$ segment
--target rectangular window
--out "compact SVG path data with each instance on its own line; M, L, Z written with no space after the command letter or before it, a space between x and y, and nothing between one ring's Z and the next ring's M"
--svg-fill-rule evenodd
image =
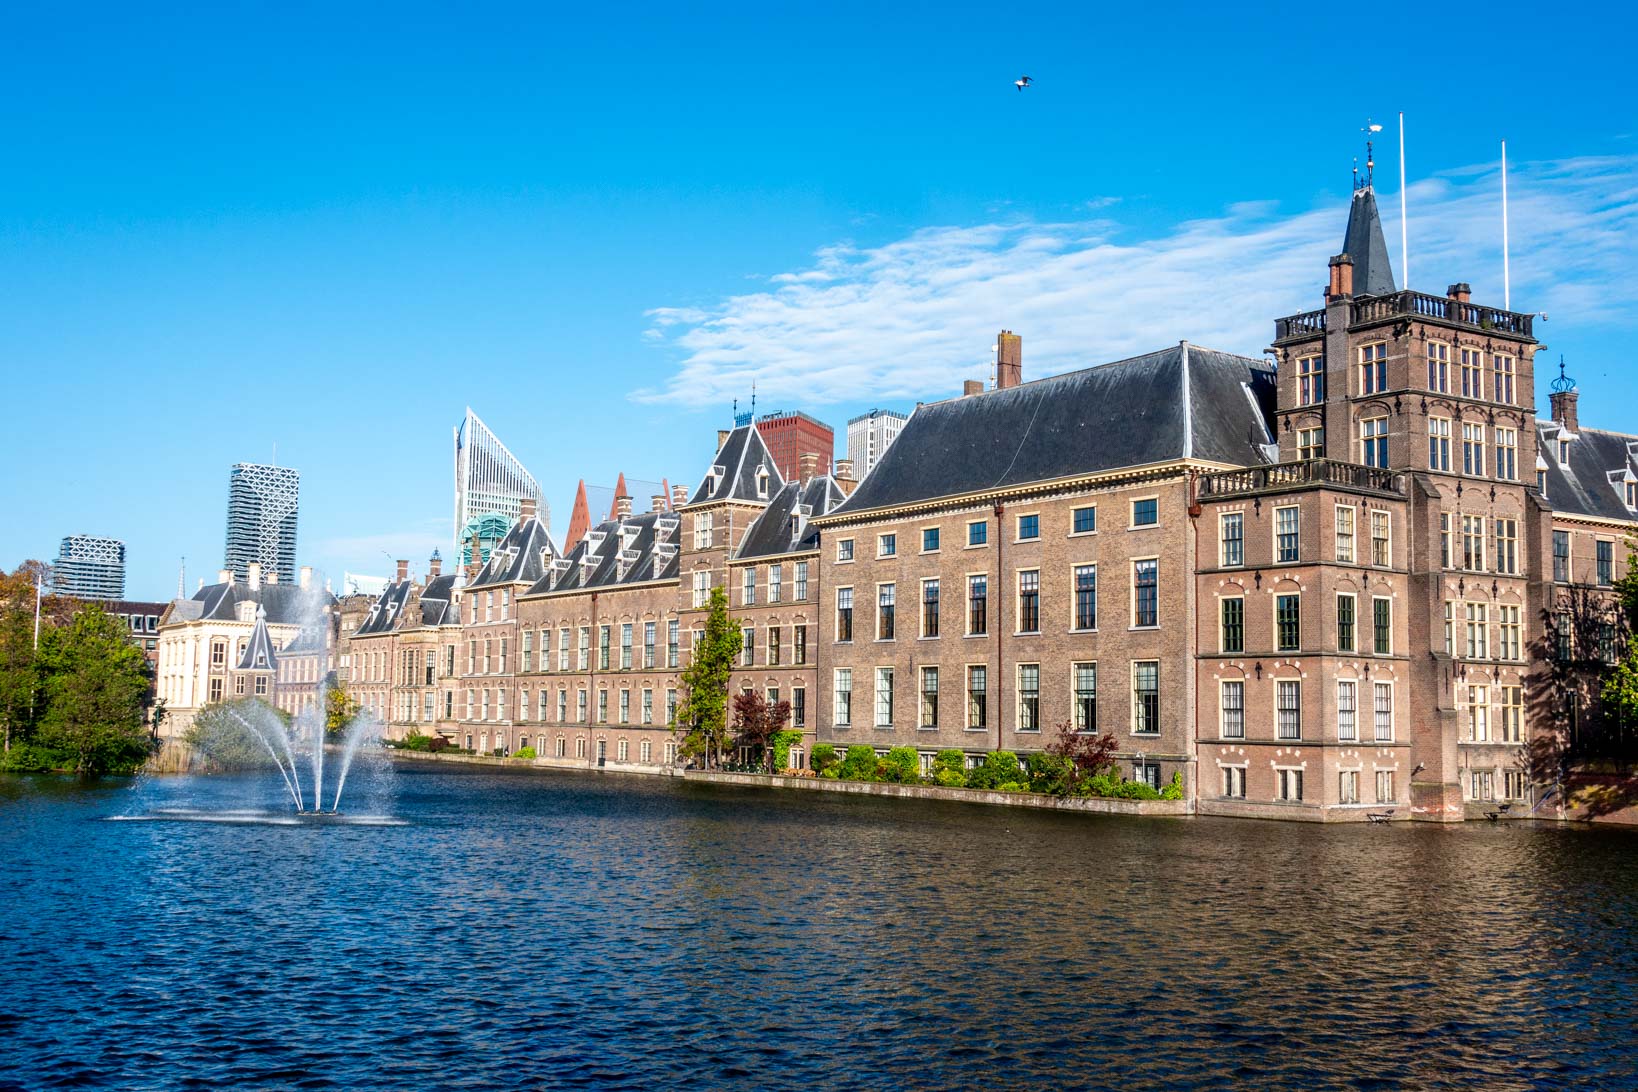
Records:
M808 561L797 561L795 565L795 577L794 596L797 601L805 601L808 597Z
M981 635L987 633L987 575L970 575L968 579L968 620L967 631L969 635Z
M619 723L624 724L630 724L630 689L621 689L619 692L618 707Z
M888 533L878 535L878 557L889 557L896 556L896 534Z
M834 721L839 726L847 726L851 724L852 669L835 669L834 676L835 701L834 706Z
M641 724L648 725L653 724L653 717L654 709L652 688L644 688L641 692Z
M742 639L741 662L743 666L756 666L756 653L755 628L745 625L742 629Z
M1570 532L1555 530L1552 537L1553 557L1553 578L1555 582L1566 583L1570 581Z
M1280 563L1296 562L1299 557L1299 530L1300 510L1294 506L1275 508L1276 546L1276 561Z
M920 718L920 727L927 729L936 729L938 725L938 681L939 671L937 667L921 667L920 672L921 687Z
M1484 427L1481 423L1462 423L1463 442L1463 474L1481 476L1485 474L1484 441Z
M1374 727L1375 739L1381 743L1394 740L1393 703L1393 695L1392 684L1379 682L1374 684Z
M1465 654L1468 659L1488 659L1488 646L1487 604L1470 602L1465 604Z
M987 521L974 521L967 524L968 546L981 546L987 544Z
M1520 686L1503 686L1498 688L1498 738L1503 742L1519 744L1523 742L1523 692Z
M1512 575L1518 574L1518 538L1517 521L1513 519L1498 519L1494 521L1495 541L1495 566L1498 573Z
M1152 627L1158 625L1158 559L1147 559L1134 562L1134 608L1133 625L1139 627Z
M781 666L781 628L777 626L769 626L767 633L767 662L769 666Z
M1396 802L1394 776L1394 770L1377 770L1376 775L1376 803L1381 804L1392 803Z
M1509 404L1514 403L1515 389L1515 357L1500 353L1492 353L1492 399L1497 402Z
M1490 741L1488 687L1481 685L1471 685L1466 688L1467 740L1474 742L1486 742Z
M1339 563L1352 564L1355 559L1355 527L1356 511L1352 506L1338 505L1335 510L1335 558Z
M606 670L610 667L611 639L611 627L607 625L598 626L598 670Z
M1338 651L1351 652L1356 651L1356 597L1351 594L1338 594L1336 601Z
M696 608L704 607L709 603L711 583L709 571L701 571L693 573L692 606Z
M1224 513L1220 518L1221 564L1225 567L1238 567L1244 564L1243 550L1244 522L1242 513Z
M922 529L922 552L937 552L940 548L940 529L936 527Z
M694 519L694 528L695 550L709 550L713 544L713 523L714 515L710 513L702 513L696 515Z
M742 605L747 606L755 605L757 598L757 575L755 567L750 567L742 571Z
M1377 343L1360 347L1359 354L1360 393L1364 395L1380 393L1387 389L1386 370L1387 347L1385 343Z
M1354 770L1339 771L1339 804L1357 804L1359 800L1359 771Z
M1018 516L1017 523L1017 536L1020 541L1039 539L1039 514L1027 514Z
M1073 570L1074 592L1074 629L1086 631L1097 629L1097 593L1096 564L1074 566Z
M1132 501L1132 526L1150 526L1158 523L1158 498L1146 498Z
M1449 345L1438 342L1429 342L1426 349L1428 376L1428 386L1431 391L1449 394Z
M1228 739L1244 739L1244 681L1223 681L1220 690L1220 708L1221 714L1220 729L1222 737Z
M533 632L526 629L522 631L520 649L521 671L527 673L533 670Z
M1392 601L1386 597L1374 597L1372 602L1373 610L1373 624L1374 652L1378 655L1390 655L1392 651Z
M1223 797L1243 799L1246 794L1245 767L1223 767Z
M1039 570L1023 570L1018 573L1018 631L1022 633L1037 633L1040 629L1039 604Z
M1220 631L1220 652L1228 654L1240 653L1244 651L1244 599L1240 597L1222 598L1220 605L1221 626Z
M896 586L891 583L878 585L877 640L892 640L895 635L895 620Z
M634 628L632 623L622 623L620 637L620 670L630 670L633 666L633 650Z
M850 538L848 539L839 539L837 545L837 561L844 562L852 561L854 556L854 540Z
M1275 613L1277 644L1277 651L1295 651L1301 648L1300 621L1300 596L1293 594L1275 596Z
M1462 347L1459 352L1460 380L1461 393L1463 397L1479 400L1484 398L1483 387L1483 353L1477 349Z
M667 668L677 668L680 663L680 621L676 619L670 619L667 623Z
M1429 470L1448 472L1451 466L1451 450L1452 422L1449 418L1430 417L1428 421L1429 427Z
M1497 655L1500 659L1517 661L1522 658L1522 641L1521 608L1516 605L1498 605L1498 642Z
M1361 460L1366 466L1386 469L1388 465L1388 419L1384 417L1362 419L1360 423L1362 449Z
M1097 727L1096 704L1096 662L1080 662L1072 664L1072 671L1074 690L1074 724L1076 732L1095 732Z
M1440 522L1440 538L1441 566L1447 569L1453 567L1453 553L1451 545L1451 516L1447 513L1441 513L1439 518Z
M985 666L976 665L967 667L967 721L966 726L968 730L982 730L987 728L987 670Z
M672 725L676 723L677 700L677 691L673 688L666 688L666 705L665 712L667 725ZM668 761L674 761L675 754L671 752L668 756ZM668 752L672 746L668 745Z
M848 642L853 640L853 589L849 587L837 588L836 638L837 642Z
M1357 683L1353 681L1338 681L1338 740L1345 742L1357 741Z
M646 670L655 667L656 658L657 627L655 622L645 622L643 633L643 650L642 665Z
M586 723L588 714L588 691L582 687L577 693L577 719L579 723Z
M808 626L804 624L799 624L793 627L794 647L794 658L793 662L797 665L805 665L807 661L807 644Z
M1518 481L1517 462L1518 430L1512 428L1496 427L1495 432L1495 475L1499 480Z
M1613 582L1613 542L1606 540L1597 540L1595 544L1595 581L1600 586L1611 586Z
M1132 731L1136 734L1158 734L1160 730L1158 677L1159 661L1137 661L1132 664L1133 692L1133 714Z
M1278 680L1276 684L1276 738L1282 740L1297 740L1301 738L1301 723L1300 682L1295 680Z
M1323 358L1316 355L1299 358L1297 362L1298 386L1298 405L1314 405L1325 401L1325 391Z
M1324 427L1311 427L1297 430L1297 447L1299 459L1306 460L1318 459L1324 457Z
M1023 732L1035 732L1040 730L1039 711L1039 664L1019 664L1018 669L1018 719L1017 730Z
M878 667L875 672L875 727L880 728L891 727L893 723L894 669L889 667Z
M605 725L608 721L608 700L609 692L605 689L599 689L597 696L597 722Z
M936 638L939 634L939 606L940 584L937 579L922 580L921 636L928 638Z
M570 630L566 628L559 628L558 633L558 670L565 671L570 670L571 645Z
M768 603L777 604L782 601L783 579L783 564L774 564L769 567L768 588Z
M567 721L567 691L563 690L559 690L557 694L556 705L556 718L559 723L563 723Z
M1464 515L1461 517L1462 531L1462 567L1469 571L1485 571L1485 521L1482 516Z
M1455 656L1455 602L1447 599L1444 604L1444 648L1447 655Z
M1072 533L1079 534L1089 534L1096 532L1096 514L1097 510L1095 506L1073 508L1072 515Z
M580 627L578 634L577 664L578 670L583 671L589 670L590 662L590 627Z
M806 694L805 688L797 687L792 689L791 696L791 714L793 727L800 728L805 726L806 722L805 714Z

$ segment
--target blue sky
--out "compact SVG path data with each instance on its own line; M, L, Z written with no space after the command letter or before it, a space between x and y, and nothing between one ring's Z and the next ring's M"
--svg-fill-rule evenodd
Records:
M1501 304L1497 140L1510 141L1514 308L1551 314L1540 335L1582 381L1585 423L1638 430L1638 378L1622 366L1638 303L1638 100L1624 48L1634 17L1608 8L1493 6L1470 46L1422 38L1352 4L1249 14L1215 5L1097 11L1086 5L800 5L454 8L398 4L340 14L318 5L137 13L129 7L10 10L0 40L0 351L8 397L0 566L52 555L64 533L110 534L128 542L130 596L169 596L184 554L192 584L221 565L229 465L272 457L303 472L300 555L326 573L388 571L388 555L421 559L450 536L451 429L469 403L541 480L561 526L578 480L698 478L731 406L757 379L760 409L804 409L838 426L861 409L944 397L985 372L995 329L1023 333L1026 378L1186 340L1259 355L1277 315L1319 306L1327 256L1339 248L1351 166L1367 116L1388 125L1377 174L1398 272L1396 111L1407 113L1412 286L1430 292L1467 279L1481 301Z

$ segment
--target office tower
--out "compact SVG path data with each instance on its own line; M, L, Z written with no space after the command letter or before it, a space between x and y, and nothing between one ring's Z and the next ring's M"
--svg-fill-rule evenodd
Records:
M528 498L537 502L539 519L549 523L549 511L537 482L500 440L468 406L462 423L454 428L455 507L453 529L456 556L467 560L472 534L478 534L482 550L487 551L521 514L523 499Z
M59 554L53 570L53 587L56 594L80 599L119 600L124 598L125 576L125 546L120 540L92 535L70 535L61 540Z
M787 411L765 415L757 419L756 425L782 477L787 481L798 481L801 477L800 455L812 453L820 456L813 473L823 476L830 473L834 450L834 432L831 427L801 412Z
M890 410L875 409L851 419L848 424L848 456L853 462L856 475L862 480L874 467L899 433L907 419L906 415Z

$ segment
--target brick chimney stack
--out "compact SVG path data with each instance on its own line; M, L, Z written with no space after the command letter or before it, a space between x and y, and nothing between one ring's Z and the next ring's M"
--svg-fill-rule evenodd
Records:
M615 498L615 512L616 518L621 520L628 519L632 514L632 499L629 495L621 494Z
M672 504L673 510L678 509L687 504L689 499L688 488L684 485L679 484L672 487Z
M225 568L218 571L218 583L225 584L232 582L233 578L231 571Z
M436 549L430 558L428 567L429 579L437 577L441 575L441 565L442 561L441 556Z
M481 571L483 566L481 551L481 543L478 535L475 531L470 540L470 560L466 567L466 574L468 582L474 581Z
M967 397L983 393L984 385L982 381L978 380L965 380L963 386L962 397Z
M1019 385L1021 381L1021 336L1004 329L999 335L997 344L996 389L1005 389Z
M532 519L536 516L537 510L537 502L535 498L526 496L520 500L520 519L525 522Z
M1470 285L1464 281L1450 285L1447 289L1447 297L1455 302L1464 303L1470 302L1471 292Z
M665 511L666 507L666 496L662 493L651 494L651 511L655 513L660 513Z
M1348 254L1338 254L1329 260L1330 277L1326 297L1327 301L1353 296L1353 260Z
M406 559L398 559L396 562L396 582L402 583L409 579L409 561Z
M857 481L854 477L854 462L850 459L837 459L833 465L833 475L838 486L845 496L850 495L858 485Z
M278 582L278 574L276 570L270 570L266 576L265 582L270 585L276 585Z
M720 452L726 443L732 431L719 429L717 432L717 451Z
M804 452L798 455L799 475L800 484L804 487L816 476L820 457L818 452Z

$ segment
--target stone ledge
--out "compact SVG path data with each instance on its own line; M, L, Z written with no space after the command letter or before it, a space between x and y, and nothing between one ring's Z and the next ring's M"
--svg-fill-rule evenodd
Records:
M1193 805L1188 801L1146 801L1092 797L1065 798L1031 793L1016 793L925 785L907 785L820 778L734 773L715 771L689 770L682 773L684 780L762 788L802 789L878 796L1101 814L1179 817L1193 815Z

